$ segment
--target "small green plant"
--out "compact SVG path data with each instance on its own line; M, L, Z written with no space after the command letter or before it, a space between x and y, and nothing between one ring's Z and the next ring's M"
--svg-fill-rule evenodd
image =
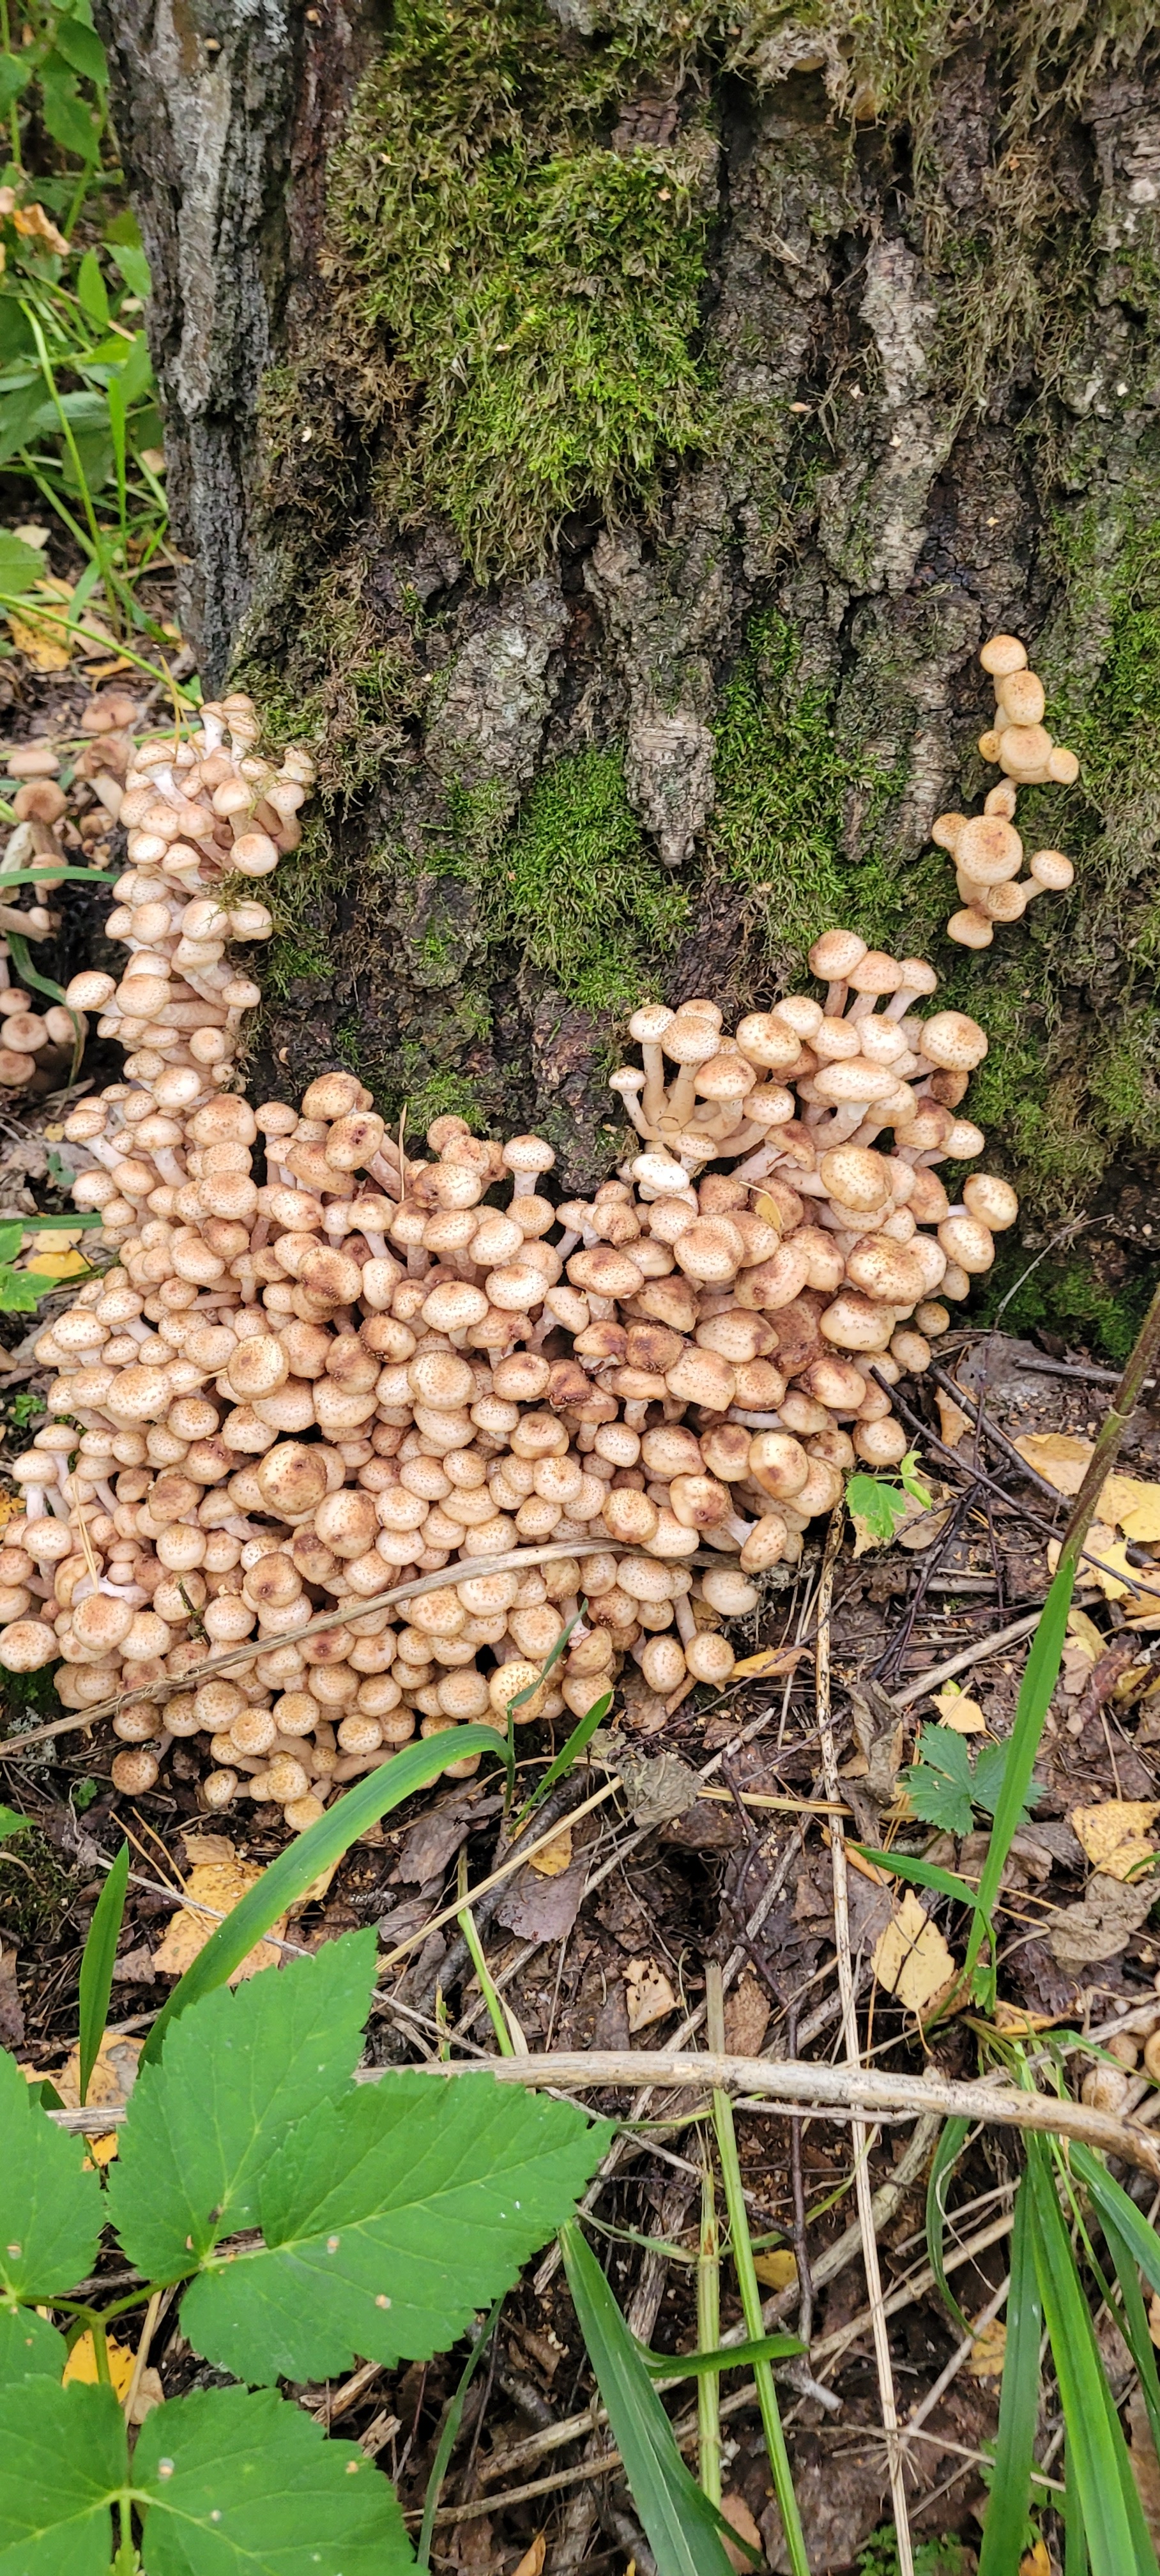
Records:
M1001 1796L1008 1758L1007 1742L984 1745L972 1761L965 1737L951 1726L927 1724L920 1731L920 1760L904 1774L903 1784L911 1809L919 1819L962 1837L970 1832L975 1808L993 1819ZM1025 1822L1042 1793L1034 1784L1023 1797L1018 1822Z
M9 1418L13 1427L18 1430L25 1430L46 1410L44 1398L32 1388L21 1388L14 1393L9 1406Z
M907 1517L907 1498L915 1500L924 1511L932 1507L932 1496L918 1476L918 1450L912 1447L898 1465L899 1484L872 1475L856 1473L847 1480L846 1502L851 1515L862 1524L869 1539L885 1544L892 1540L898 1523Z
M0 1311L33 1311L45 1296L60 1284L60 1276L14 1268L14 1263L26 1231L56 1230L66 1225L71 1229L99 1224L99 1213L56 1218L32 1215L0 1226ZM19 1418L20 1428L38 1410L43 1410L42 1402L25 1392L15 1400L29 1407ZM14 1421L18 1419L15 1404L12 1409Z
M913 2550L914 2576L963 2576L968 2563L963 2544L953 2535L918 2541ZM898 2576L899 2560L897 2537L893 2525L883 2525L870 2535L860 2551L856 2563L856 2576Z

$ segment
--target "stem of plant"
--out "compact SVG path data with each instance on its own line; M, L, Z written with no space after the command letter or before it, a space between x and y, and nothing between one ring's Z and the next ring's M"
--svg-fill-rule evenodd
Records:
M714 2179L709 2138L703 2132L703 2164L699 2252L697 2274L697 2342L699 2351L715 2350L720 2344L720 2260ZM699 2482L712 2503L720 2506L722 2489L722 2454L719 2400L720 2390L719 2374L714 2372L697 2379Z
M724 2090L713 2091L713 2117L735 2269L747 2333L755 2341L764 2333L760 2284L756 2272L746 2210L731 2100ZM767 2361L754 2364L754 2378L770 2464L793 2576L809 2576L808 2560L771 2367ZM720 2053L724 2047L723 1981L720 1961L706 1962L706 2033L711 2053Z
M502 2001L488 1968L471 1909L465 1905L457 1916L458 1925L470 1955L501 2054L511 2058L516 2052ZM467 1857L465 1848L460 1851L458 1867L459 1895L466 1894Z

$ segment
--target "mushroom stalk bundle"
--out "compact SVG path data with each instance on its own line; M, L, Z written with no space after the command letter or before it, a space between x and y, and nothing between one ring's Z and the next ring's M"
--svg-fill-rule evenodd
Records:
M100 1211L119 1258L37 1340L37 1359L55 1370L46 1421L14 1468L26 1505L0 1552L0 1664L18 1671L57 1661L60 1698L77 1711L137 1691L115 1718L117 1787L146 1790L174 1738L209 1811L245 1796L279 1805L292 1832L313 1821L334 1789L421 1734L449 1733L447 1771L459 1777L453 1730L465 1719L583 1715L629 1657L668 1706L697 1681L722 1686L735 1660L722 1624L755 1608L761 1573L798 1560L809 1520L834 1508L854 1461L889 1467L908 1445L870 1366L890 1380L926 1364L951 1298L964 1296L1018 1208L1005 1182L975 1175L952 1208L933 1167L981 1152L981 1132L955 1113L987 1039L964 1013L918 1014L936 979L924 961L891 959L834 930L810 954L824 997L790 996L726 1034L711 1002L639 1012L630 1024L644 1060L613 1077L638 1129L638 1151L587 1200L551 1196L554 1152L539 1136L479 1139L455 1116L433 1122L424 1158L401 1155L354 1073L322 1075L295 1110L226 1093L216 1050L137 1043L122 1083L72 1112L65 1131L94 1157L76 1195ZM422 1574L447 1578L402 1605L378 1596ZM227 1646L240 1654L228 1677L197 1671ZM543 1670L571 1621L565 1654Z
M980 736L978 748L985 761L997 761L1005 774L1003 783L987 793L980 817L945 812L932 825L932 839L953 857L962 908L947 922L948 936L961 945L979 950L991 944L996 926L1021 919L1029 903L1045 891L1064 892L1074 880L1073 863L1058 850L1039 850L1029 860L1027 877L1020 876L1025 846L1014 826L1018 787L1053 782L1072 785L1080 774L1077 755L1054 742L1042 724L1046 701L1041 681L1029 668L1026 648L1014 637L996 634L983 645L978 659L995 683L995 726Z

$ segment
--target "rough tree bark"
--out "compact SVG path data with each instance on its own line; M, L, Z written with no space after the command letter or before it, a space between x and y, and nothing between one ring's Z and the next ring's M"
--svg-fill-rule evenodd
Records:
M1160 1141L1154 985L1160 776L1159 77L1147 13L1118 0L951 9L947 0L809 0L795 17L763 0L606 0L419 0L384 17L371 0L125 0L106 16L121 145L155 280L151 330L166 410L176 534L189 559L188 620L210 686L240 673L279 728L319 740L326 811L286 878L263 1025L261 1078L288 1091L335 1057L356 1061L391 1112L458 1106L546 1127L577 1185L612 1161L605 1048L634 990L763 998L799 972L807 938L836 917L928 955L993 1036L973 1100L1046 1233L1083 1210L1104 1220L1043 1265L1064 1324L1088 1314L1121 1337L1150 1234L1145 1157ZM957 897L929 823L991 783L974 748L990 702L974 655L996 626L1023 635L1048 686L1053 730L1084 758L1080 788L1044 791L1027 825L1078 860L1078 885L969 958L941 934ZM568 370L575 312L602 337L599 365Z

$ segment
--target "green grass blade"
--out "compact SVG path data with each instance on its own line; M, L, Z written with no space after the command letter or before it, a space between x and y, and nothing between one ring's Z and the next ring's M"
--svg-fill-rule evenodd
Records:
M928 2258L937 2289L946 2307L964 2334L970 2331L968 2320L950 2289L945 2270L944 2251L946 2209L945 2200L946 2190L972 2124L966 2116L947 2119L943 2126L932 2163L927 2190L925 2220Z
M97 1903L84 1946L79 1977L79 2097L82 2107L86 2102L88 2085L105 2030L117 1947L123 1915L130 1860L130 1845L125 1842L113 1863Z
M422 2521L416 2545L415 2562L416 2576L426 2576L429 2565L435 2515L448 2465L460 2427L467 2393L477 2367L489 2346L507 2292L503 2292L495 2301L469 2354L448 2409L425 2492Z
M575 2219L561 2229L559 2239L571 2295L635 2506L661 2576L725 2576L730 2566L719 2532L715 2508L697 2485L676 2446L672 2428L643 2363L639 2348Z
M651 2378L675 2380L708 2374L718 2375L726 2369L741 2366L754 2366L765 2361L795 2357L807 2349L800 2339L791 2335L771 2334L738 2345L717 2347L690 2354L670 2355L639 2347L644 2365Z
M963 1903L975 1911L979 1909L978 1891L956 1874L912 1856L879 1850L873 1847L855 1844L851 1847L867 1860L886 1871Z
M578 1722L553 1760L543 1778L519 1812L514 1822L513 1833L517 1833L553 1786L570 1771L607 1715L612 1703L612 1692L606 1692Z
M1007 2310L1007 2332L994 2477L985 2520L978 2576L1013 2576L1023 2551L1040 2395L1039 2349L1042 2331L1042 2311L1032 2245L1033 2214L1029 2181L1024 2175L1016 2196ZM947 2123L966 2132L967 2122Z
M1117 2320L1139 2377L1154 2448L1160 2459L1160 2378L1139 2281L1138 2267L1130 2246L1113 2222L1105 2216L1103 2220L1104 2232L1121 2293L1122 2307Z
M1129 2196L1107 2171L1098 2157L1082 2143L1076 2141L1069 2150L1069 2161L1074 2175L1087 2191L1105 2226L1110 2221L1131 2249L1133 2260L1144 2272L1152 2288L1160 2293L1160 2239Z
M1108 2386L1070 2240L1055 2192L1050 2156L1039 2139L1029 2136L1027 2144L1035 2269L1054 2361L1093 2576L1157 2576L1155 2555L1147 2534L1127 2450Z
M316 1877L334 1865L369 1826L438 1776L450 1760L489 1750L506 1762L505 1740L491 1727L474 1723L409 1746L363 1778L288 1846L220 1926L177 1984L152 2029L142 2055L142 2063L158 2059L168 2023L192 2003L225 1982L286 1909L303 1896Z
M966 1974L975 1966L999 1893L1001 1877L1031 1784L1045 1720L1059 1672L1075 1578L1075 1561L1064 1561L1053 1579L1032 1643L1020 1690L992 1831L975 1901L976 1909L968 1945Z
M1063 2509L1065 2540L1064 2576L1090 2576L1090 2563L1069 2445L1065 2443L1064 2460L1065 2492Z
M756 2273L730 2099L722 2089L713 2094L713 2116L734 2261L744 2320L751 2339L759 2340L762 2327L761 2289ZM808 2560L772 2371L768 2360L755 2363L754 2376L766 2445L793 2576L809 2576ZM712 2036L715 2016L709 2016Z

